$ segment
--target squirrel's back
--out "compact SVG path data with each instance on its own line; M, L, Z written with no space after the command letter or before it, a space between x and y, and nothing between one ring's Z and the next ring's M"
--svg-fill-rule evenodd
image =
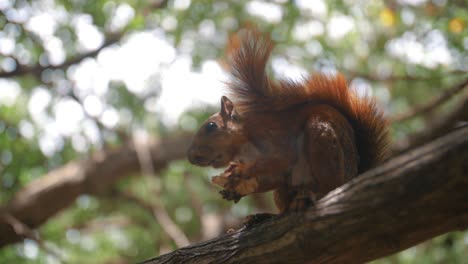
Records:
M337 109L347 118L354 130L359 156L358 172L361 173L376 165L386 157L388 138L388 124L381 111L377 108L374 99L367 97L359 97L354 90L348 88L345 78L340 74L333 75L317 74L301 82L289 80L277 81L271 80L266 73L266 65L273 47L272 41L266 36L254 29L244 29L231 37L227 50L227 62L231 75L231 79L228 83L228 87L237 109L241 115L248 115L252 113L274 113L297 105L309 103L318 103L330 105Z

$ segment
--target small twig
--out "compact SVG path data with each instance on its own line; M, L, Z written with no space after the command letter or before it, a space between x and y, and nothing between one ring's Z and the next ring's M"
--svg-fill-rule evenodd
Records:
M179 247L187 246L190 243L188 239L185 235L172 220L169 216L167 212L157 201L150 203L129 192L119 191L121 190L114 189L112 193L125 200L136 204L140 207L152 214L158 222L163 228L163 229L168 235L176 244Z
M0 216L7 223L12 227L16 234L23 237L36 241L38 238L37 234L25 224L20 221L15 217L9 213L7 212L2 212Z
M159 202L152 203L152 212L154 216L163 228L164 230L175 243L179 248L189 245L191 243L187 237L177 225L170 217L168 213L165 209Z
M212 238L220 233L224 224L222 215L219 213L203 213L203 204L198 195L193 189L191 184L189 178L194 176L189 172L184 172L184 187L187 191L190 197L190 201L191 205L195 212L195 214L201 223L201 227L196 240L200 241L201 240L211 239Z
M440 94L433 98L425 104L417 106L411 110L402 114L394 116L392 119L392 122L401 122L419 115L425 114L432 111L442 104L450 99L465 88L468 87L468 78L453 86L448 89L446 89Z
M168 213L162 205L157 201L155 201L151 204L147 204L153 215L163 228L163 229L171 238L175 242L178 247L182 247L187 245L190 243L187 237L177 225L170 217ZM155 175L155 170L152 161L151 156L151 152L149 148L148 136L146 134L141 141L135 136L133 140L135 149L139 162L143 176L148 177L149 180L152 180L151 175ZM158 197L159 193L150 185L148 185L148 189L150 194L154 197Z
M64 256L47 245L44 240L39 237L36 232L35 232L24 223L11 214L7 212L0 212L0 218L2 219L12 227L16 234L22 237L35 241L40 249L41 249L48 254L55 257L57 259L62 263L66 263Z

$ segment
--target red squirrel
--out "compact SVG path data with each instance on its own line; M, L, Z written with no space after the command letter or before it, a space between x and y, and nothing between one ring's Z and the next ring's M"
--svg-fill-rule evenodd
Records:
M254 29L243 29L231 37L227 49L227 63L231 77L227 84L232 101L225 96L221 97L221 110L206 120L194 137L193 142L188 151L188 158L191 163L201 166L228 167L221 175L213 177L212 182L224 188L221 193L224 199L238 201L241 197L254 193L274 191L274 201L280 212L303 210L328 193L363 172L373 167L384 159L387 150L388 126L382 112L377 108L373 99L359 96L353 90L349 89L343 75L315 74L302 81L284 80L271 80L266 72L266 65L274 45L269 37Z

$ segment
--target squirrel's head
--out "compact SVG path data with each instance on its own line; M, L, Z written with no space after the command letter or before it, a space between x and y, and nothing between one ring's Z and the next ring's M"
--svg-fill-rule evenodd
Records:
M193 164L201 166L211 166L218 168L227 166L237 153L240 147L246 140L246 139L241 118L235 110L233 102L226 97L224 95L221 99L221 110L206 120L196 134L192 143L188 151L188 159Z

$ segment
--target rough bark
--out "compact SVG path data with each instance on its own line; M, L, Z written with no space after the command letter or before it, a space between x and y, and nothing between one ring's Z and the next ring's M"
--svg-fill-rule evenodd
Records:
M143 263L301 263L361 263L394 253L446 232L468 228L468 126L453 132L426 145L391 160L381 166L362 175L330 193L306 212L286 215L268 220L258 224L212 240L183 248Z
M7 216L13 216L21 223L32 229L37 227L61 210L71 205L80 194L97 194L107 190L119 180L133 173L140 171L140 166L136 151L133 146L125 146L118 149L99 151L87 160L77 161L72 161L52 171L30 183L16 194L0 211L0 247L19 241L23 238L23 234L17 232ZM151 142L148 146L151 152L151 160L156 171L164 168L169 161L184 158L192 136L185 134L158 141Z

